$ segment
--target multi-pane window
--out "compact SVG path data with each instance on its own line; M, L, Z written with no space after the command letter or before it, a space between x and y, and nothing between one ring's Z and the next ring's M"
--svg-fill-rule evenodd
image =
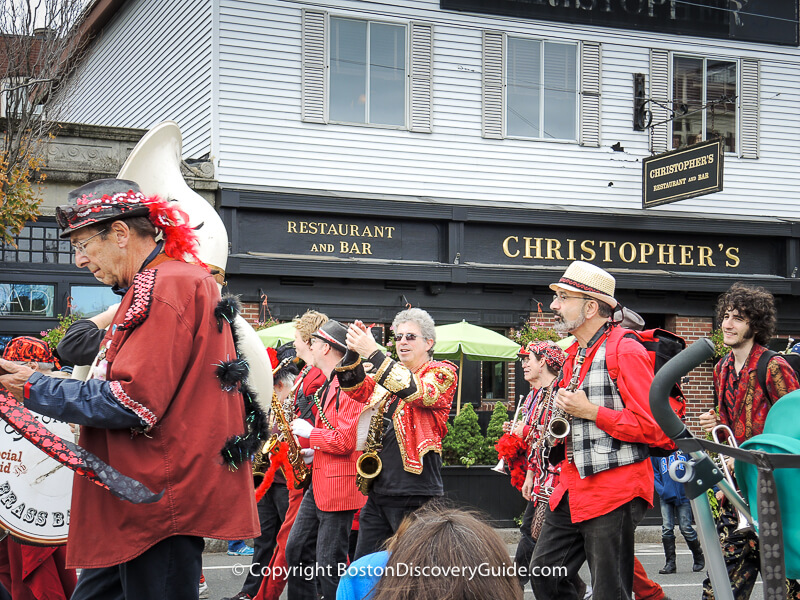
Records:
M26 226L14 239L16 247L10 244L3 245L0 254L0 259L5 262L64 264L69 265L72 260L72 249L68 240L59 240L58 235L59 230L55 223L51 225L37 224Z
M506 135L542 139L576 140L578 127L578 69L576 44L507 37L506 88Z
M736 152L737 62L717 59L675 56L673 62L673 106L677 112L673 124L673 136L672 147L677 148L703 141L719 138L723 141L723 148L728 152Z
M406 26L342 18L330 17L329 117L331 121L399 126L403 128L406 124Z

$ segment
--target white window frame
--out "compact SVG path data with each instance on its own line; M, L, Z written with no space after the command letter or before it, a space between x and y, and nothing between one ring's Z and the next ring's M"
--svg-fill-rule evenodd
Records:
M736 118L737 130L737 153L740 158L756 160L759 156L760 134L760 60L750 58L737 58L722 56L700 56L654 48L650 52L649 98L666 105L673 101L673 82L674 60L673 55L724 60L737 63L737 114ZM672 124L667 121L669 114L666 108L653 103L652 110L653 123L658 123L651 131L651 142L650 149L652 153L665 152L672 149Z
M433 72L433 25L424 22L365 18L346 14L329 14L326 10L302 9L302 49L301 120L305 122L399 130L428 133L432 132ZM334 121L329 117L330 97L330 18L336 18L405 27L404 125ZM369 43L367 49L367 61L369 56Z
M404 125L373 123L368 120L365 122L358 122L334 120L328 115L328 123L391 129L407 130L409 121L409 106L410 102L408 76L410 67L409 63L410 33L408 23L374 19L367 19L348 16L329 15L328 22L332 19L367 22L367 38L365 59L366 67L366 104L365 111L368 119L370 110L370 95L369 91L370 85L370 48L371 24L384 24L394 26L400 26L404 27L405 56L404 67L405 71L403 96L404 100ZM330 108L331 73L330 36L328 36L328 55L326 60L327 84L328 95L326 102L328 113Z
M482 137L489 139L516 139L528 141L574 144L590 147L599 147L601 142L600 125L601 121L602 49L600 43L581 41L576 42L530 36L516 35L510 37L525 39L546 43L573 44L577 45L576 60L576 137L572 139L563 139L509 135L507 129L507 40L508 36L505 32L485 30L482 33ZM544 111L544 101L540 109Z
M508 45L510 38L541 43L540 62L541 81L545 79L544 67L545 55L544 44L555 44L575 47L576 62L575 69L575 93L574 114L575 136L571 138L555 138L542 135L538 137L514 134L508 133L508 89L510 73L506 62L503 86L503 108L506 115L504 119L505 135L506 139L513 139L570 143L578 143L580 136L580 108L581 60L580 43L534 37L514 35L506 35L505 39L504 60L508 60ZM541 134L546 134L544 116L545 107L544 96L544 83L541 84L542 95L540 99L539 114L539 127Z
M701 101L702 106L707 105L707 62L717 60L736 64L736 79L737 91L735 104L736 108L736 113L734 117L735 131L735 150L724 150L726 155L736 155L740 154L741 142L740 134L741 128L740 120L741 110L741 73L742 69L741 62L738 58L731 58L719 56L703 56L674 51L671 55L670 66L670 93L674 111L678 105L674 95L675 61L680 58L703 60L703 97ZM701 129L703 142L708 141L705 137L706 135L709 107L702 110L702 122ZM670 125L670 150L674 149L671 144L674 134L674 124L681 116L676 114Z

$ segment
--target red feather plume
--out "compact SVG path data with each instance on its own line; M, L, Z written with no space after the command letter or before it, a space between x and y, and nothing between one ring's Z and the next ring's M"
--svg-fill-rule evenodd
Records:
M498 451L498 457L504 460L511 477L511 482L514 487L521 490L524 483L527 469L527 462L528 444L522 439L515 435L505 434L499 438L494 448Z
M197 253L198 245L198 238L189 223L190 219L187 213L180 209L176 203L164 200L156 196L148 198L147 203L149 210L149 218L153 225L162 230L165 242L164 251L171 258L197 264L208 270L209 268L199 257Z

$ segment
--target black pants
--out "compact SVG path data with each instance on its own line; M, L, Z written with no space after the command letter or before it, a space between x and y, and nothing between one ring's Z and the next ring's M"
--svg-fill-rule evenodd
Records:
M579 600L574 578L586 560L590 568L594 600L631 600L634 563L634 529L643 517L648 504L643 498L635 498L606 514L578 523L572 523L568 494L565 494L555 512L548 509L541 535L536 544L531 566L542 574L532 573L531 583L537 600ZM545 570L554 567L566 567L567 574L548 574Z
M536 542L531 535L531 529L535 512L535 502L529 501L524 512L520 528L521 537L516 550L515 557L515 562L518 567L524 567L524 571L521 569L518 576L520 583L523 588L530 579L528 572L534 552Z
M387 506L376 502L374 495L370 494L359 516L359 531L355 554L355 559L382 549L383 544L396 532L400 524L407 515L415 511L427 502L430 498L420 501L419 500L401 507L397 506Z
M349 534L351 530L355 510L331 512L323 511L316 507L312 486L304 496L287 541L286 550L287 565L291 570L287 581L289 600L316 600L320 594L326 600L335 600L341 567L346 565Z
M278 532L284 520L288 507L288 490L285 482L274 482L257 505L261 533L254 541L254 550L252 566L246 578L241 591L254 597L260 588L263 577L263 568L268 566L276 545Z
M72 600L163 600L197 600L199 593L198 583L200 578L202 567L203 538L191 536L174 536L161 541L141 555L125 563L111 567L91 569L84 569L81 573Z

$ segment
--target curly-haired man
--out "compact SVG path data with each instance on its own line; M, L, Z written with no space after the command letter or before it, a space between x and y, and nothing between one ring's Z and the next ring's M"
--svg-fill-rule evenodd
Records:
M765 288L736 283L720 297L717 306L717 321L722 330L724 342L732 351L716 365L714 372L714 387L719 406L718 417L713 409L699 416L700 425L709 432L718 422L730 427L738 444L762 432L769 408L784 394L800 388L800 384L793 370L781 356L775 356L768 361L765 391L757 380L757 367L759 359L767 349L765 345L773 335L777 321L774 297ZM735 600L749 599L759 571L759 551L755 535L749 532L734 532L736 525L736 514L727 506L723 512L719 526L724 553ZM704 583L704 598L714 598L708 579ZM797 582L786 582L793 594L797 591Z

